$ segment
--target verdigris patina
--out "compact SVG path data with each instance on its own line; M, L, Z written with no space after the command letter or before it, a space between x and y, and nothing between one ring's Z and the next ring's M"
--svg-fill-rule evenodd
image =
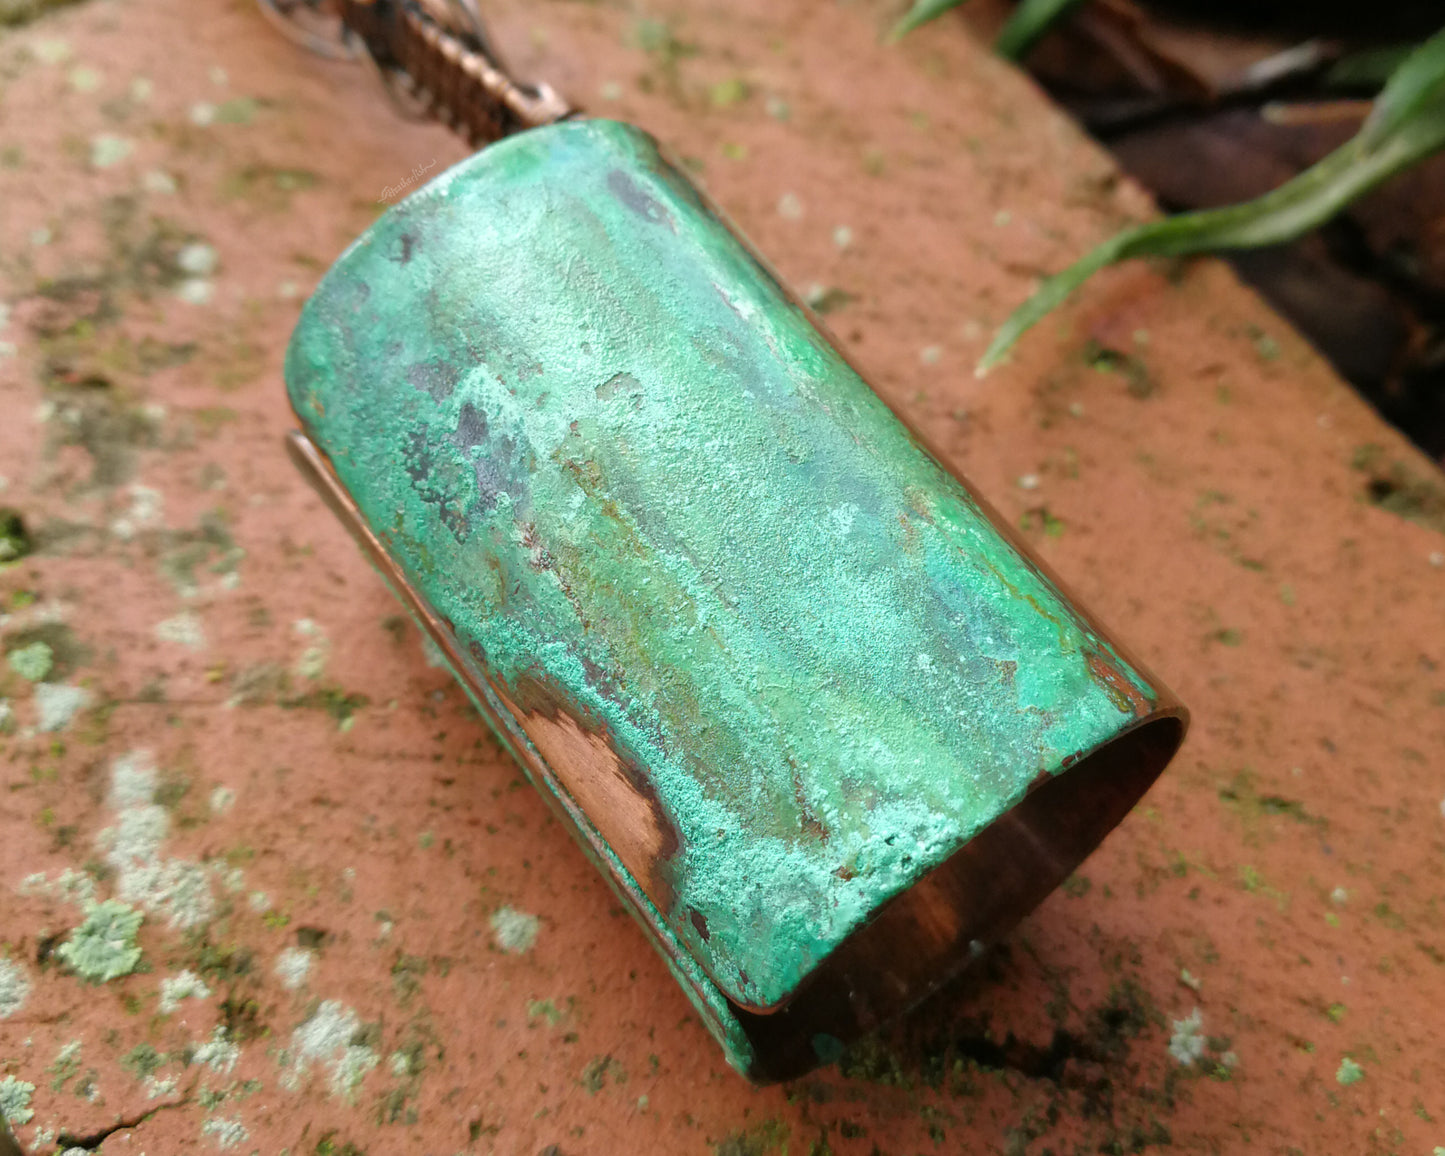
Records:
M1183 710L1110 645L992 520L989 511L930 455L639 129L606 121L574 121L524 133L489 146L389 211L333 267L306 308L285 362L290 399L313 441L408 584L453 640L456 672L633 904L738 1065L756 1075L777 1074L804 1061L758 1061L759 1040L885 905L972 844L1004 866L995 872L1009 915L984 916L960 898L995 866L942 885L935 871L930 915L909 917L935 974L921 980L908 965L873 985L857 960L830 998L858 1006L843 1019L859 1030L912 1001L1054 886L1131 805L1174 752ZM1118 738L1165 725L1147 746L1130 749L1111 778L1053 801L1086 831L1058 836L1052 820L1014 808L1038 785ZM829 1058L844 1032L816 1009L796 1015L812 1061Z

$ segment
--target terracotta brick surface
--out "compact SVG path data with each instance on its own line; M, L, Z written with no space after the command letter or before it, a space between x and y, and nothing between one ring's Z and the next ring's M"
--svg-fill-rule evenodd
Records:
M1194 733L1158 787L1083 869L1021 926L980 975L834 1067L782 1088L752 1089L727 1069L666 969L425 649L384 588L284 459L280 359L301 299L386 197L465 155L443 130L401 122L365 71L299 53L240 1L89 0L0 38L0 504L21 514L34 551L0 570L0 1093L28 1152L103 1141L103 1152L673 1154L1181 1151L1427 1154L1445 1144L1445 628L1445 483L1219 264L1123 268L1101 277L984 381L970 370L993 328L1036 281L1151 205L1030 83L946 21L884 49L889 6L860 3L489 3L512 62L601 114L635 120L670 144L794 285L831 305L826 320L882 393L1038 543L1043 555L1194 709ZM112 943L85 945L110 920Z

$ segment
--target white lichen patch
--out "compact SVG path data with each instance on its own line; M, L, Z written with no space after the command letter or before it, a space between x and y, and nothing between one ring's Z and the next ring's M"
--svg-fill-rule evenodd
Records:
M238 894L245 890L245 881L244 874L239 867L235 867L219 862L211 863L211 871L213 876L225 890L233 894Z
M83 65L78 65L70 70L67 76L67 80L73 90L79 93L86 94L95 92L100 86L103 78L99 72L93 68Z
M300 678L311 680L319 679L324 672L329 659L330 643L321 627L312 619L307 618L294 621L293 631L297 636L310 641L293 666L294 673Z
M163 170L150 170L143 176L143 186L147 192L162 195L174 195L178 190L178 186L174 178Z
M60 38L43 38L34 42L31 46L31 50L42 63L52 65L62 63L70 58L72 50L68 42Z
M99 984L131 974L140 963L142 952L135 938L143 918L140 912L116 900L107 900L89 907L84 921L56 951L56 955L83 979Z
M176 263L182 271L195 276L207 276L217 268L218 256L214 247L203 242L193 242L184 246L177 255Z
M167 859L152 872L134 873L129 877L131 886L127 897L156 913L166 913L170 927L186 929L208 922L214 913L215 903L207 871L202 865L179 859Z
M128 158L134 150L134 142L124 137L110 133L100 133L91 140L90 162L93 168L101 169L112 167Z
M209 800L210 808L213 814L222 814L229 810L234 803L236 796L234 790L224 786L217 786L212 790Z
M41 732L53 732L61 730L68 726L78 712L91 702L91 693L83 688L62 684L41 682L35 686L34 698L37 715L36 726Z
M437 669L447 669L447 661L442 651L429 634L423 632L420 636L424 660L429 667Z
M146 1099L156 1099L174 1094L178 1090L179 1084L179 1077L171 1076L162 1078L155 1076L151 1076L146 1079L144 1087Z
M533 947L538 933L540 922L537 916L517 910L509 906L503 906L493 913L490 920L495 942L505 952L513 954L525 953Z
M12 1076L6 1076L0 1083L0 1115L13 1127L18 1127L27 1123L33 1118L34 1113L30 1106L32 1096L36 1089L34 1084L19 1080Z
M1168 1047L1169 1054L1182 1066L1191 1066L1204 1056L1207 1045L1207 1040L1202 1031L1202 1014L1196 1006L1189 1016L1172 1022L1172 1034Z
M57 1091L61 1089L65 1083L79 1072L83 1041L78 1037L67 1042L60 1047L47 1072L55 1077L51 1085Z
M306 983L312 965L313 953L301 947L291 947L282 951L275 962L273 970L284 988L295 991Z
M366 1045L354 1044L347 1047L333 1068L331 1083L332 1095L349 1097L359 1086L366 1075L378 1065L379 1057L373 1049Z
M205 867L183 859L167 859L160 854L171 819L165 808L154 802L158 779L149 755L141 750L119 757L112 766L110 801L117 813L117 824L102 831L96 839L107 863L115 872L117 896L155 914L165 914L172 927L189 928L208 921L214 911L214 899Z
M158 774L151 753L145 750L136 750L119 756L112 764L111 782L107 800L112 809L118 810L151 803L158 783Z
M219 1149L228 1149L238 1146L248 1138L249 1134L239 1118L213 1117L204 1121L201 1127L202 1135L212 1138Z
M23 678L32 682L41 682L50 674L54 665L54 656L51 647L41 640L9 651L6 657L10 669Z
M130 502L128 509L111 523L111 532L123 540L130 540L141 530L162 524L164 499L158 490L138 484L129 486Z
M193 650L203 650L206 646L206 638L204 626L198 614L188 611L158 622L154 628L154 636L161 641L175 643Z
M190 277L181 282L175 292L178 299L188 304L200 306L207 304L212 300L214 293L214 283L208 279L199 277Z
M282 1081L287 1087L295 1088L312 1064L324 1064L330 1069L330 1088L333 1095L350 1097L367 1073L377 1066L380 1058L371 1047L360 1041L363 1035L362 1026L355 1012L338 1001L323 1001L312 1016L293 1032L290 1056L294 1069Z
M53 881L43 872L35 873L24 878L17 889L23 895L43 895L56 899L73 903L83 908L95 901L96 891L94 880L84 872L71 868L64 868Z
M295 1029L292 1040L292 1048L299 1067L313 1061L323 1060L349 1045L361 1024L355 1012L337 1000L323 1001L312 1016Z
M231 1072L238 1061L241 1053L240 1047L229 1040L224 1026L217 1025L208 1040L198 1046L192 1054L192 1062L204 1065L216 1072L224 1074Z
M169 828L169 817L164 807L149 803L129 806L119 810L117 824L103 832L99 840L107 854L107 859L118 871L129 873L133 862L148 862L154 860L162 845Z
M174 976L163 978L160 985L158 1009L162 1015L174 1013L185 999L206 999L211 995L211 991L201 978L189 970L183 970Z
M18 962L0 957L0 1020L6 1019L16 1013L24 1004L30 993L32 985L27 972Z

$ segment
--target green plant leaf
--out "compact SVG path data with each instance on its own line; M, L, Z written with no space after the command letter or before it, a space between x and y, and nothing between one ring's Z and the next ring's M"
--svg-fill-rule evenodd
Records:
M1078 6L1083 0L1022 0L996 40L994 47L997 54L1011 60L1020 60L1054 22Z
M1438 113L1440 104L1445 97L1445 30L1442 30L1409 55L1390 77L1359 135L1372 147L1390 134L1400 129L1411 119L1432 109Z
M910 32L922 25L937 18L945 12L966 2L966 0L916 0L911 8L892 28L886 37L887 43L895 43Z
M1055 20L1079 5L1083 0L1022 0L1001 32L994 46L997 54L1006 58L1016 60L1023 56ZM890 30L886 40L892 44L920 26L963 4L967 0L915 0L913 6Z
M1346 205L1392 176L1445 147L1445 34L1443 30L1417 49L1391 77L1360 133L1321 161L1270 193L1241 205L1181 215L1127 229L1103 243L1071 267L1049 278L1004 323L979 362L980 373L996 365L1023 333L1052 311L1098 270L1122 260L1147 256L1177 257L1204 252L1261 247L1290 241L1330 219Z
M1377 94L1406 58L1417 48L1418 44L1393 44L1388 46L1372 48L1346 54L1329 67L1323 77L1324 84L1332 89L1353 90L1368 89Z

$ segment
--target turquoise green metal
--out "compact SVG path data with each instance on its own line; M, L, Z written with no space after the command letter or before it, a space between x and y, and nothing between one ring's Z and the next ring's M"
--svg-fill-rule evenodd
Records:
M514 751L565 812L639 914L740 1068L754 1065L742 1019L784 1007L824 959L879 910L1018 804L1032 787L1146 721L1183 715L1171 698L1108 642L863 382L780 284L638 128L605 121L569 121L493 143L386 213L334 265L305 309L287 356L285 373L295 413L399 568L457 641L458 673Z

